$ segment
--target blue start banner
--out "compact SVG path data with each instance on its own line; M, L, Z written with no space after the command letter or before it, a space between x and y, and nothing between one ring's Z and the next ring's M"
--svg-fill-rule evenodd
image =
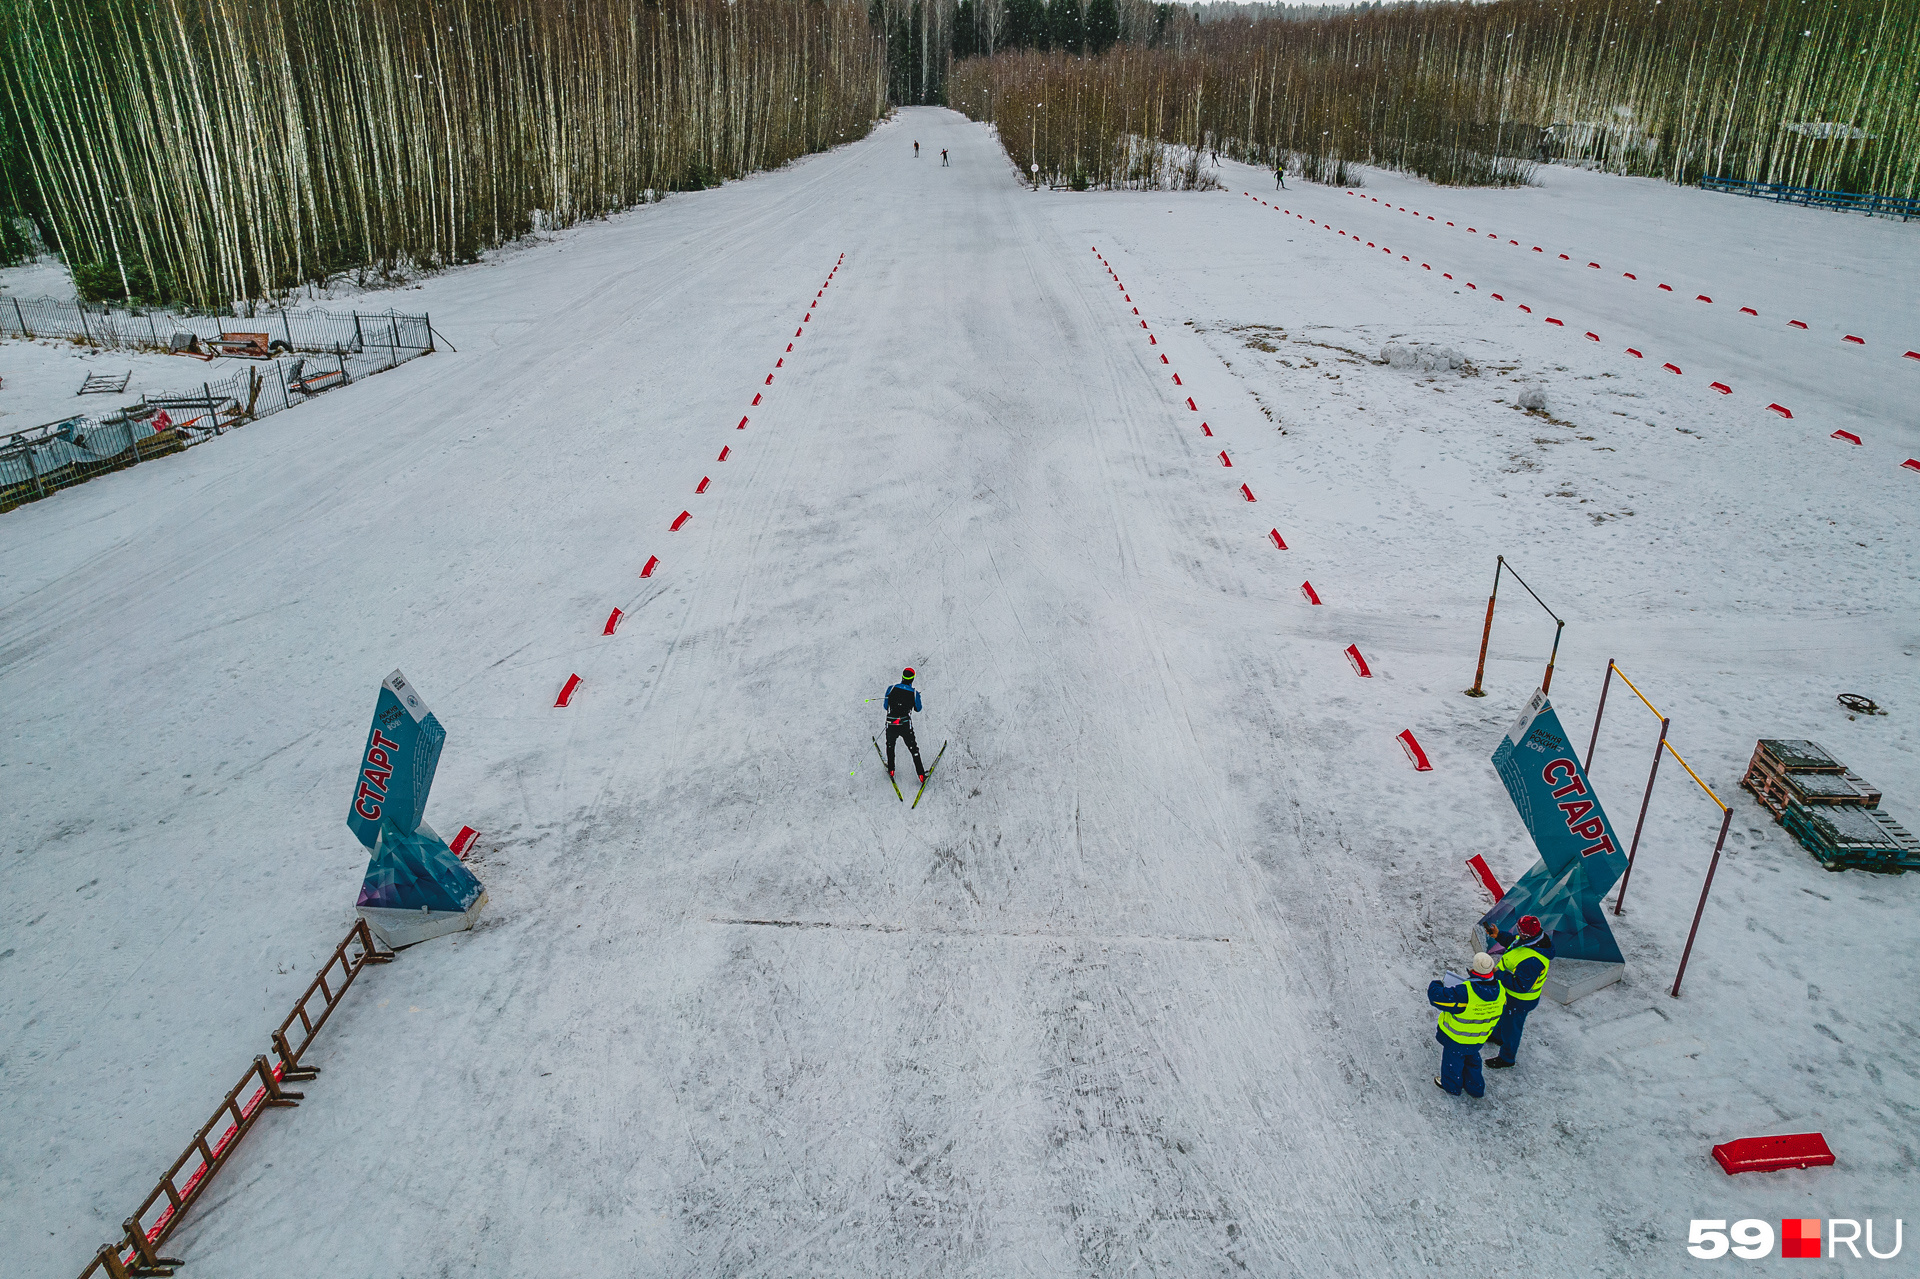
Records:
M362 759L347 824L362 844L371 850L375 846L383 820L391 823L400 833L411 835L420 825L446 735L445 731L398 669L382 683Z
M1535 915L1552 938L1558 957L1618 963L1623 959L1605 918L1602 899L1625 871L1627 858L1544 691L1537 691L1491 758L1542 858L1519 880L1481 921L1509 930L1522 915Z

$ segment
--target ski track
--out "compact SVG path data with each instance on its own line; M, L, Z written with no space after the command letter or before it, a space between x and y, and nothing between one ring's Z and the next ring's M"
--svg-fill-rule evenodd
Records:
M1495 274L1512 262L1332 188L1284 193L1292 209L1430 240L1436 278L1251 203L1259 171L1226 165L1231 191L1200 195L1031 193L986 129L926 108L828 155L571 231L380 301L426 308L457 346L159 465L116 474L0 517L0 682L10 705L0 923L0 1224L23 1271L77 1270L151 1184L343 933L365 857L340 820L370 689L399 664L450 729L429 821L479 827L484 921L366 974L317 1041L306 1103L263 1121L168 1247L205 1279L256 1274L267 1255L309 1257L334 1274L1472 1275L1519 1249L1545 1274L1682 1273L1688 1217L1898 1216L1892 1187L1912 1177L1915 948L1902 942L1919 880L1825 874L1733 787L1757 734L1825 740L1913 826L1914 584L1906 368L1788 366L1791 346L1573 274L1533 273L1543 294L1740 373L1738 404L1640 368L1437 279L1447 251ZM1657 793L1621 934L1628 980L1529 1023L1522 1070L1492 1074L1483 1103L1439 1094L1426 980L1454 964L1483 901L1459 863L1484 851L1505 883L1532 860L1485 757L1539 676L1543 622L1517 589L1501 598L1483 703L1464 699L1494 555L1503 552L1570 618L1553 693L1577 735L1612 656L1674 716L1676 742L1737 812L1683 1001L1665 997L1710 841L1704 804L1674 768ZM1766 264L1768 287L1873 291L1862 258L1917 251L1858 221L1549 168L1543 192L1443 192L1449 206L1664 260L1604 214L1610 198L1674 227L1720 216L1745 238L1688 231L1701 278L1756 280L1755 252L1811 227L1833 252ZM921 670L923 757L951 746L917 811L895 800L871 752L880 692L904 664ZM1715 1140L1813 1127L1842 1153L1835 1169L1728 1180L1704 1156ZM1593 771L1621 824L1644 777L1644 711L1614 703ZM1472 376L1411 374L1372 363L1384 340L1460 345ZM1873 694L1893 715L1854 723L1832 709L1836 678ZM1800 396L1791 424L1752 412L1769 378ZM1416 730L1436 771L1413 774L1392 735ZM1865 421L1873 448L1841 452L1825 432ZM1548 415L1510 407L1520 383L1548 385Z

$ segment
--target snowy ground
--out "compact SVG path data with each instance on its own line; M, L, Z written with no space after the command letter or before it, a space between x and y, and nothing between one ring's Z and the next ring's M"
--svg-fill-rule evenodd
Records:
M1540 1275L1686 1274L1689 1218L1909 1217L1916 1165L1913 908L1920 879L1825 873L1734 786L1756 736L1813 736L1887 791L1887 808L1913 826L1917 736L1914 421L1914 229L1552 168L1537 192L1450 192L1370 173L1368 194L1442 216L1434 225L1324 187L1285 193L1286 207L1362 236L1359 245L1253 202L1272 175L1225 165L1229 191L1173 196L1026 192L984 129L928 109L830 155L624 216L408 292L456 346L167 462L109 476L0 518L0 692L7 704L0 944L0 1229L22 1274L75 1271L143 1195L346 929L364 858L342 821L376 681L401 666L450 730L429 821L481 828L486 922L370 972L320 1038L306 1104L265 1118L172 1246L202 1279L259 1275L267 1257L315 1260L329 1275L1482 1274L1520 1255ZM1624 919L1625 982L1532 1020L1520 1070L1493 1073L1485 1101L1442 1095L1425 991L1484 906L1461 861L1478 851L1510 882L1533 858L1486 756L1539 677L1551 624L1505 589L1483 702L1464 698L1496 553L1569 618L1553 693L1580 736L1610 656L1674 719L1674 741L1737 814L1681 1000L1667 997L1718 814L1675 768L1661 778ZM923 672L922 746L953 745L917 812L896 803L873 758L877 695L904 662ZM1593 771L1617 825L1631 820L1656 727L1616 692ZM1729 1179L1707 1157L1718 1140L1813 1129L1840 1154L1835 1168ZM1603 287L1585 260L1681 274L1714 308ZM1371 362L1388 340L1462 349L1469 371L1419 375ZM1769 319L1793 306L1810 329L1757 339L1705 281ZM1535 256L1443 228L1461 215L1550 250ZM1414 774L1393 738L1412 727L1436 766ZM1889 716L1848 721L1838 691L1873 695ZM1545 416L1512 408L1520 387L1543 385ZM569 672L586 681L568 710L550 705Z

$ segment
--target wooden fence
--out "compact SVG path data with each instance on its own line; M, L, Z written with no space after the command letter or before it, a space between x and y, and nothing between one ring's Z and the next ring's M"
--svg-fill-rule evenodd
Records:
M369 964L390 962L393 953L379 951L364 919L357 920L270 1039L280 1061L272 1065L264 1054L257 1056L131 1217L122 1223L123 1237L101 1247L79 1278L88 1279L103 1273L111 1279L143 1279L147 1276L171 1275L182 1262L159 1251L245 1135L268 1108L294 1108L304 1095L282 1087L285 1082L311 1080L320 1070L302 1061L302 1057L360 972ZM289 1031L298 1023L298 1047L289 1040Z

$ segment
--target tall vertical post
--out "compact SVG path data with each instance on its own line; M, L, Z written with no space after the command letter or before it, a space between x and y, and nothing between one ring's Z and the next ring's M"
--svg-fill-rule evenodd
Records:
M1690 956L1691 950L1717 866L1731 822L1731 808L1725 808L1722 825L1683 954L1670 994L1674 998L1679 997L1681 984Z
M1620 916L1625 893L1634 865L1637 848L1658 770L1662 757L1670 724L1670 718L1663 718L1654 758L1643 798L1643 803L1636 824L1629 851L1628 866L1623 874L1614 905L1614 913Z
M1556 618L1556 632L1549 658L1544 674L1541 689L1543 693L1549 691L1557 657L1557 649L1565 622Z
M1504 555L1497 557L1496 579L1489 597L1483 629L1483 637L1473 686L1465 691L1466 695L1474 697L1486 696L1482 687L1485 662L1489 644L1491 623L1494 615L1498 586L1504 566Z
M291 352L294 348L294 344L289 321L284 306L281 306L280 312L283 323L283 330L289 350Z
M23 338L31 338L32 334L28 329L17 298L12 298L13 305Z
M77 312L79 323L85 338L89 345L93 345L94 341L86 321L85 301L77 302Z
M1596 711L1596 715L1583 770L1590 774L1592 760L1603 714L1615 662L1610 657Z

